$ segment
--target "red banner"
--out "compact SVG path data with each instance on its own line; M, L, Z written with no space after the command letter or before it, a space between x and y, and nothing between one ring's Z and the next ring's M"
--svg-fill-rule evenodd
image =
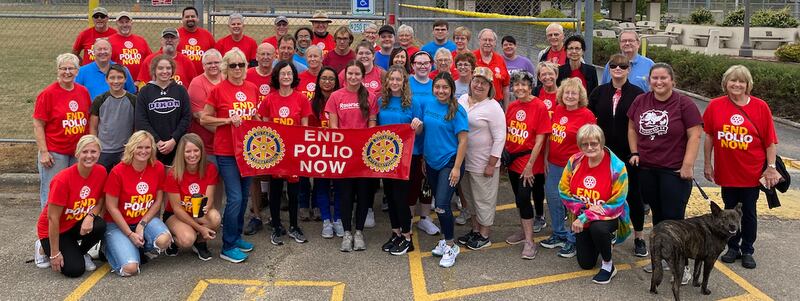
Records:
M233 129L233 134L238 166L243 176L266 175L297 176L320 178L344 178L359 177L408 179L415 135L410 126L406 124L376 127L367 129L329 129L310 127L281 125L276 123L255 121L244 121L242 125Z

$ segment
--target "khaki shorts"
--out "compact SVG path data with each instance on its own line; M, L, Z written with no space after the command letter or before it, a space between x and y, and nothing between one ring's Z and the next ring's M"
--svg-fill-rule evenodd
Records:
M495 169L492 177L485 177L483 172L477 173L466 171L460 182L463 194L479 223L484 226L489 226L493 225L496 209L498 189L499 185L500 172L499 167Z

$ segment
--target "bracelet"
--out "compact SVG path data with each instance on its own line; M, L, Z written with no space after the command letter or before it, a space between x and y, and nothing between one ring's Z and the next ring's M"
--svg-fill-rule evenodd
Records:
M63 254L59 251L55 256L50 256L49 258L52 260L57 258Z
M136 232L132 231L126 236L129 237Z

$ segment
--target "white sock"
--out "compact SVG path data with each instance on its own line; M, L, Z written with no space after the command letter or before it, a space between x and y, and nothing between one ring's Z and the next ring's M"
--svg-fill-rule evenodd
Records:
M605 270L606 271L611 272L612 270L613 265L613 261L602 261L602 264L601 269Z

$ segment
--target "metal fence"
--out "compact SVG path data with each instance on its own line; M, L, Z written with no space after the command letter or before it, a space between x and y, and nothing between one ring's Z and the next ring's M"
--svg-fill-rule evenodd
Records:
M683 19L687 19L692 12L699 8L706 8L717 14L715 17L722 19L728 13L738 8L743 7L743 0L710 1L702 0L670 0L667 4L669 15L674 18ZM752 12L763 9L778 10L788 8L793 14L795 18L800 18L800 0L750 0L750 7Z

